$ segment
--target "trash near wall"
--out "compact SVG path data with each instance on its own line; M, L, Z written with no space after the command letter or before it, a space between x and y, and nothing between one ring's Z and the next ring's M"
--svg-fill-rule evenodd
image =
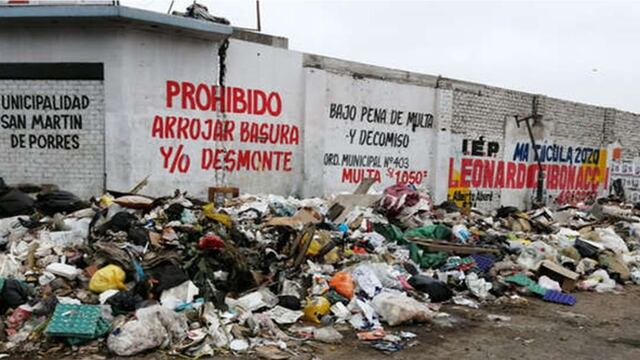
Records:
M640 202L640 159L638 158L631 160L621 160L619 158L611 162L611 178L610 180L614 193L618 182L622 186L625 199L635 203Z
M305 109L306 145L307 173L306 180L312 184L306 184L308 192L327 194L349 190L366 178L374 179L378 191L387 186L398 183L411 183L422 187L426 186L429 177L434 150L436 120L435 115L435 89L426 87L356 76L346 73L335 73L317 69L307 69L307 81Z

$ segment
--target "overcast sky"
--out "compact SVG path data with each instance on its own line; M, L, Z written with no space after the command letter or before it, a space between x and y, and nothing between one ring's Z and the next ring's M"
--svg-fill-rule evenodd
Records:
M353 0L349 1L261 0L262 32L288 37L291 49L395 68L483 83L636 112L640 112L639 87L633 80L640 81L640 2L625 1L617 2L570 2L400 1L396 0L376 1ZM256 27L255 0L198 0L216 15L226 17L235 26ZM166 12L172 0L120 0L124 5ZM193 0L176 0L173 9L183 11Z

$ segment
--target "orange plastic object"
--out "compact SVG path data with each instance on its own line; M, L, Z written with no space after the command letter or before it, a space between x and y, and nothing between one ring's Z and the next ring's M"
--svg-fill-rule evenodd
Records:
M343 296L348 299L350 299L353 297L354 289L354 282L352 277L349 273L343 272L338 272L329 280L329 285L335 289L337 293Z

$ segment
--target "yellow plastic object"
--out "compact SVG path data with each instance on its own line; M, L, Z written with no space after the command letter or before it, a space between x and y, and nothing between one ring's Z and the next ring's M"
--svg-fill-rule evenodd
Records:
M331 305L329 301L324 297L317 297L313 299L307 299L307 304L304 309L304 315L306 320L320 324L321 322L321 317L327 314L330 310Z
M208 219L216 221L222 224L228 228L232 228L232 222L231 217L225 214L217 213L215 211L214 204L211 203L206 205L202 207L204 214Z
M317 239L313 239L306 253L307 256L314 256L318 254L322 248L322 246L318 240Z
M312 241L306 253L307 256L315 256L331 241L331 237L330 233L324 230L318 230L314 236Z
M125 290L126 288L124 283L126 275L122 268L116 265L108 265L98 270L92 277L89 283L89 289L94 292L99 293L112 289Z
M108 207L112 205L113 203L114 198L110 195L108 194L104 194L104 195L100 197L99 202L100 206L103 207Z
M333 264L337 263L340 259L340 255L339 250L338 248L334 248L328 253L324 256L324 259L325 263L329 264Z

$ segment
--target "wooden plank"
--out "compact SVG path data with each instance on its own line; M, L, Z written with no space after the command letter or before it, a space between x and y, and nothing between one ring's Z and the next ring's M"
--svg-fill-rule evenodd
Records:
M434 241L427 240L419 238L409 238L409 240L428 251L435 252L442 251L447 253L464 254L490 253L497 254L501 253L499 248L493 247L478 247L466 245L454 244L446 242Z

